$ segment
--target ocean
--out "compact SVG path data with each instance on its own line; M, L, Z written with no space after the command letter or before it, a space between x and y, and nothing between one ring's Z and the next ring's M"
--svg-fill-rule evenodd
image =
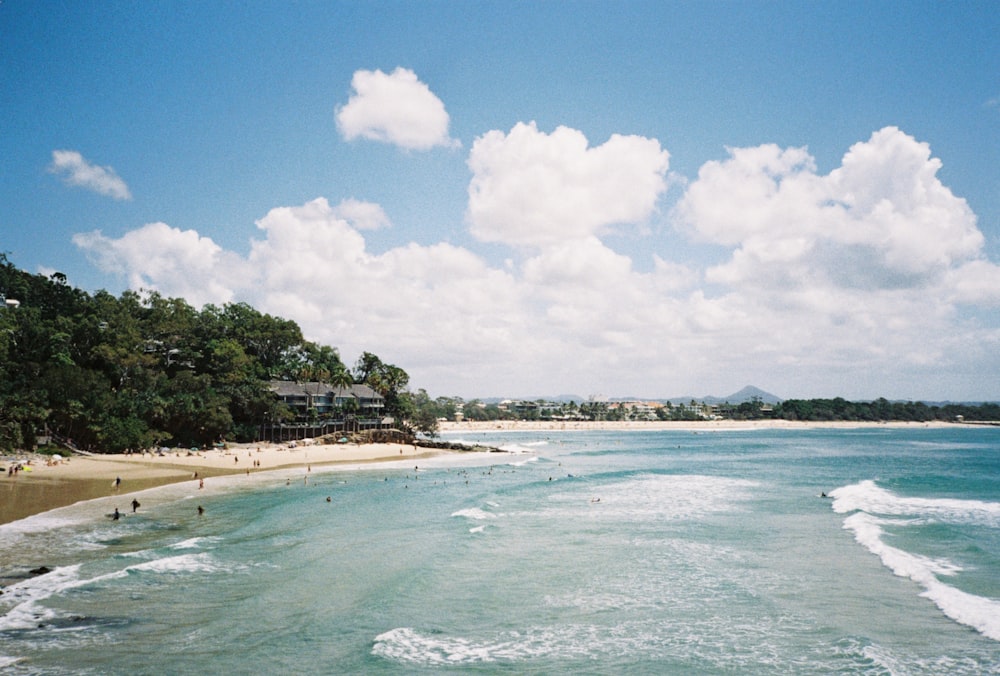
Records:
M512 452L450 455L410 462L233 476L200 490L191 482L144 491L134 516L122 497L91 501L0 526L0 672L12 674L411 674L453 672L529 674L1000 674L1000 428L871 428L830 430L506 432L447 435L446 439L499 445ZM106 517L117 504L127 514L117 522Z

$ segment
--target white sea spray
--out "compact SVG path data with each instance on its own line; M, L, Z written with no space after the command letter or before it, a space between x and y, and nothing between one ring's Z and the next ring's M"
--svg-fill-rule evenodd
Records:
M909 552L886 543L883 526L902 527L922 523L927 519L964 524L973 524L995 527L1000 523L1000 503L977 500L962 500L951 498L927 498L901 497L867 480L831 491L833 510L839 513L851 513L844 520L844 528L853 532L856 540L881 560L883 564L896 575L913 580L925 589L920 595L928 598L948 617L962 624L972 627L987 637L1000 641L1000 600L987 598L966 592L943 582L938 578L955 576L962 572L962 566L946 558L932 558Z

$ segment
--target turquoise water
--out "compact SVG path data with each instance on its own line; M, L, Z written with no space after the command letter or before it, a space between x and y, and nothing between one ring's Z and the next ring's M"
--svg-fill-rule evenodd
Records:
M466 454L376 467L231 477L200 490L191 482L144 492L140 512L113 523L105 515L131 498L87 502L0 527L0 669L11 674L374 673L691 674L1000 674L1000 429L869 429L844 431L489 433L463 438L506 446L512 454ZM27 571L42 564L53 571L30 578Z

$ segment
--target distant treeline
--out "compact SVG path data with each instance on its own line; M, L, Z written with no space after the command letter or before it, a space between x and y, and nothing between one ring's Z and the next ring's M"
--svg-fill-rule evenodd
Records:
M644 420L683 421L703 420L713 416L729 419L745 420L774 418L807 421L956 421L960 419L971 421L1000 421L1000 404L990 403L977 405L957 404L933 406L918 402L891 402L883 398L870 402L851 402L842 398L801 400L792 399L770 406L758 398L737 404L724 403L711 407L692 399L689 403L668 403L654 409L604 402L556 402L541 400L515 406L501 406L495 403L486 404L478 400L467 401L456 397L440 397L432 401L422 389L414 397L418 409L440 419L455 420L459 412L465 420L478 421L511 420L569 420L614 421Z
M46 276L21 272L0 252L0 346L0 450L31 449L40 434L71 441L79 448L111 452L142 449L163 443L204 446L222 440L253 440L263 421L279 422L293 415L269 390L269 379L323 381L339 386L365 382L385 397L386 413L406 421L411 411L406 372L366 351L350 371L334 348L306 341L296 322L264 314L243 303L207 305L198 311L181 299L128 291L117 297L103 290L92 295L69 285L61 272Z
M985 403L977 405L963 404L928 405L921 402L891 402L884 398L869 402L854 402L835 397L834 399L786 400L774 406L772 416L790 420L817 421L909 421L917 422L934 421L956 421L962 419L970 421L1000 421L1000 403ZM765 412L753 406L746 407L742 404L736 408L736 415L749 413L754 417L763 417Z

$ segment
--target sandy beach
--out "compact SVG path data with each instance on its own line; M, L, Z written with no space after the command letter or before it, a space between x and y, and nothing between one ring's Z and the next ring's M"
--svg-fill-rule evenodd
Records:
M443 451L396 443L311 445L300 444L292 448L285 445L263 443L236 445L224 449L193 452L177 448L161 455L157 453L66 457L54 464L47 464L44 456L21 455L32 463L23 471L9 477L7 469L13 462L0 462L3 473L0 479L0 523L6 523L84 500L129 493L166 484L190 481L197 491L196 481L224 475L254 473L299 467L307 469L313 466L348 463L365 463L427 457ZM116 479L122 479L116 487Z

